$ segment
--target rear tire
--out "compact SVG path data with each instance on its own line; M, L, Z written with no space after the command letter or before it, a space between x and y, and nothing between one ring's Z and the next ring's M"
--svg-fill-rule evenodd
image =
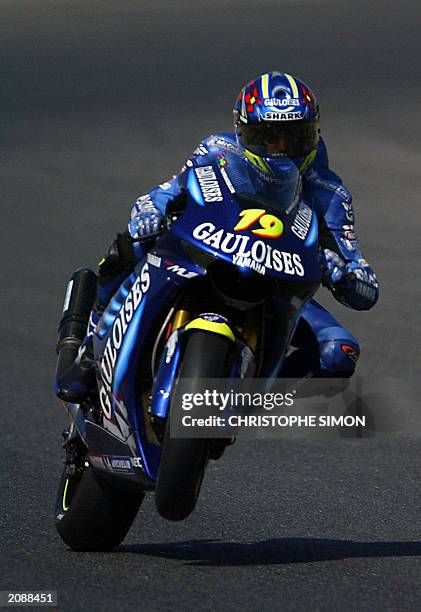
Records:
M161 516L169 520L178 521L185 519L194 510L199 494L209 456L208 439L186 438L170 438L169 416L168 416L162 448L161 458L155 494L155 501L157 509ZM197 380L205 378L220 378L228 373L227 368L229 352L232 344L226 337L205 331L195 331L188 337L182 363L176 378L189 378ZM169 408L180 400L176 389Z
M107 551L111 550L123 541L137 513L144 496L143 492L129 492L125 489L113 487L106 482L97 479L94 474L92 468L88 467L83 472L81 476L75 476L68 478L64 469L59 485L56 504L55 523L57 531L63 541L72 549L76 551Z

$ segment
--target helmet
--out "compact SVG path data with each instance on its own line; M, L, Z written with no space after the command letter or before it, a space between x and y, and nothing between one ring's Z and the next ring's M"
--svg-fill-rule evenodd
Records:
M253 80L243 87L238 96L233 110L235 130L238 144L242 148L246 160L260 176L264 180L275 182L280 159L290 158L294 162L302 173L315 157L319 140L319 110L314 94L304 82L285 73L269 72Z

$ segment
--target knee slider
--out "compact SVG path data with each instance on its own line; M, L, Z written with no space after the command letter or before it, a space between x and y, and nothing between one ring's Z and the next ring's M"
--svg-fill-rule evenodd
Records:
M348 340L335 339L320 343L320 367L324 375L334 375L351 376L355 369L360 352L359 346L357 342Z

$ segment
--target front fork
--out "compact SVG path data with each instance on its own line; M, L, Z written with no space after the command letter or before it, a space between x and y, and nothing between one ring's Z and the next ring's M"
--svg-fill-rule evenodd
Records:
M182 356L187 335L195 330L207 331L225 336L235 345L233 363L230 378L240 378L253 375L255 366L254 353L256 349L258 334L257 329L253 328L250 320L249 325L245 327L246 333L241 334L238 329L229 323L226 318L213 313L204 313L191 319L191 314L184 310L179 310L174 314L170 329L170 334L165 344L161 357L155 381L153 386L149 414L151 423L160 439L158 431L162 429L162 425L167 419L173 388Z

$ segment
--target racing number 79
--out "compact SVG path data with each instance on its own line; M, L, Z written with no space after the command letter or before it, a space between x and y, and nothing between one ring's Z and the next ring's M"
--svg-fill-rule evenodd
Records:
M284 227L282 221L272 214L267 214L264 209L246 209L240 212L241 219L234 228L234 231L243 231L248 229L257 222L259 222L260 228L251 230L253 234L266 238L278 238L282 235Z

